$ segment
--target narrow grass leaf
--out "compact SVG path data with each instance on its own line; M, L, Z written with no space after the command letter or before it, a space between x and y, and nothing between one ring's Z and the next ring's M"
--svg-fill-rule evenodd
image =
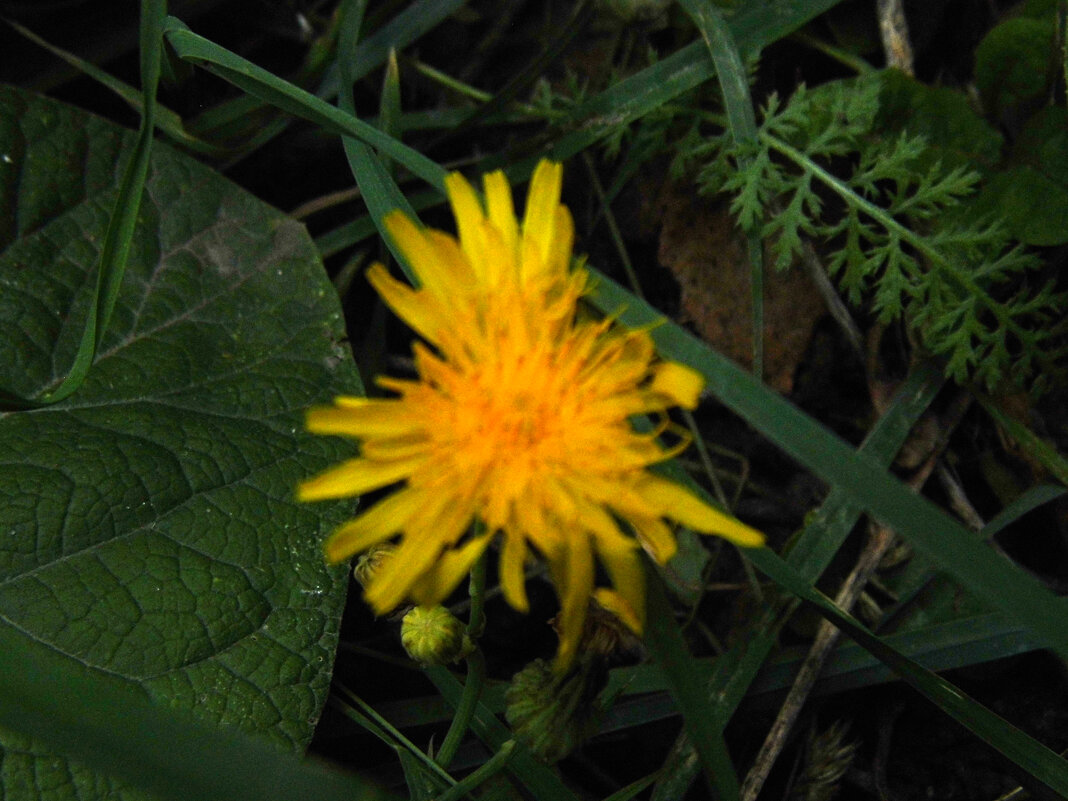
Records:
M681 4L700 32L713 62L722 93L732 139L738 144L755 141L757 136L755 117L745 68L732 35L719 10L708 0L679 0ZM750 293L752 312L753 372L760 379L763 375L764 298L763 294L764 250L761 236L755 231L747 235L747 252L750 264Z
M351 81L360 80L383 63L391 49L401 51L438 25L466 4L466 0L417 0L407 5L404 10L361 42L359 50L349 68ZM318 96L328 98L335 96L341 84L339 66L335 64L329 69L323 79Z
M702 674L695 667L693 658L687 650L657 571L646 562L647 604L647 621L643 640L663 675L669 690L683 716L689 737L695 748L706 775L721 801L739 798L739 785L722 732L722 727L718 726Z
M1059 481L1068 486L1068 461L1048 442L1037 435L1028 427L1006 413L991 399L980 393L976 397L987 412L1024 450L1045 467Z
M143 113L145 106L142 92L109 74L92 63L50 43L13 20L5 20L9 25L26 38L45 49L99 83L120 98L139 114ZM225 149L205 141L187 131L180 116L157 102L155 109L156 125L159 131L176 144L186 148L193 152L210 157L220 157L228 153Z
M715 66L704 42L694 42L654 65L612 86L580 106L574 113L575 130L558 140L552 148L552 157L564 161L625 124L641 117L714 76ZM837 4L841 0L777 0L766 4L752 4L729 20L728 25L741 54L756 53Z
M1057 487L1050 485L1038 485L1029 489L1003 509L982 528L981 535L983 539L989 539L1005 528L1018 520L1025 515L1045 504L1057 499L1068 493L1064 487Z
M384 227L383 219L391 210L400 209L413 220L418 220L418 216L389 173L389 169L366 143L346 136L343 140L343 147L351 170L376 228L409 279L417 286L414 272ZM353 118L355 112L352 93L354 79L348 67L355 62L359 48L358 42L367 0L347 0L341 8L342 18L339 32L338 61L341 83L338 99L339 110ZM387 156L387 151L380 149L380 153Z
M1068 797L1068 763L1054 752L969 697L953 685L909 659L871 633L853 618L845 614L827 598L813 589L784 562L769 550L763 549L752 558L759 568L781 585L811 604L826 618L843 632L888 665L894 672L971 731L1063 797Z
M96 356L97 349L110 321L125 270L149 163L155 122L156 94L161 71L162 31L166 8L165 0L143 0L141 6L140 41L140 64L142 83L142 115L137 142L126 166L116 203L112 210L101 251L97 272L97 280L80 343L69 372L59 385L39 398L27 398L0 387L0 411L38 408L58 402L70 396L82 386Z
M316 96L286 81L224 48L196 34L175 18L168 17L165 29L167 40L180 57L205 68L245 91L285 111L320 125L326 130L347 137L353 137L380 150L427 183L442 190L446 171L435 162L372 126L342 111Z
M635 328L661 322L651 333L663 355L689 365L705 375L710 393L812 472L846 493L857 503L904 538L967 588L1031 629L1062 655L1068 655L1068 616L1049 612L1064 605L1035 579L1005 560L928 500L909 489L870 458L859 454L848 444L676 324L664 321L659 313L600 274L592 301L607 313L620 312L620 321Z

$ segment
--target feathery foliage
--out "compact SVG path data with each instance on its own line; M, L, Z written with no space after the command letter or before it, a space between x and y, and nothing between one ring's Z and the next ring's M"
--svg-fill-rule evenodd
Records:
M882 323L903 318L924 346L947 359L946 373L959 382L973 380L992 389L1006 379L1040 392L1059 368L1064 298L1032 279L1041 262L1035 255L1012 243L1000 219L969 219L964 204L982 178L974 169L930 160L927 140L914 135L878 136L875 131L882 81L876 76L825 84L812 91L801 86L786 104L773 94L767 101L756 142L736 144L725 134L687 138L676 166L691 169L697 163L701 191L733 193L731 209L745 231L757 231L771 241L777 268L784 269L802 249L805 238L825 243L829 270L854 305L867 301Z

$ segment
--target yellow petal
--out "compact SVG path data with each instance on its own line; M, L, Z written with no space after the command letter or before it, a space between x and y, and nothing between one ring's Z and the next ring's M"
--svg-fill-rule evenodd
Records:
M627 519L635 531L644 550L660 565L666 564L677 553L677 542L669 526L660 519L634 516Z
M588 609L589 600L593 589L594 569L590 544L587 535L576 532L566 539L562 557L565 561L554 573L558 576L563 574L563 578L556 581L557 590L560 596L561 611L558 620L560 643L554 666L558 673L566 670L573 661L579 645Z
M365 599L379 615L389 613L410 596L412 585L416 583L427 569L431 569L444 547L439 541L425 541L406 536L397 549L378 569L364 593Z
M420 288L428 289L439 296L447 292L447 279L442 270L441 263L435 248L427 233L400 211L393 211L386 215L383 221L385 227L394 243L409 263L419 280Z
M566 275L570 266L574 242L574 224L570 212L566 206L558 205L555 212L554 231L549 247L545 254L545 269L548 274L562 276Z
M344 561L403 530L409 520L425 502L425 497L420 493L406 488L386 497L358 517L336 529L325 543L326 559L333 564Z
M399 547L367 588L365 594L367 600L379 613L388 612L410 596L413 586L434 568L434 564L446 549L450 548L465 532L472 519L470 504L461 502L452 496L434 488L420 493L425 501L409 521Z
M392 484L406 477L425 461L425 455L413 458L386 462L373 461L362 458L351 459L299 485L298 490L298 498L302 501L309 501L338 498L351 497Z
M440 231L431 229L424 233L433 247L442 277L442 284L447 294L451 297L464 292L475 286L473 271L456 239L451 236Z
M511 189L502 170L484 175L483 181L488 217L501 235L504 245L511 253L515 254L518 241L518 224L515 214Z
M638 615L633 606L618 593L606 588L597 588L593 594L594 599L604 608L612 613L632 631L639 636L643 633L643 621Z
M393 278L382 264L375 263L366 273L369 282L381 297L393 310L400 317L415 331L431 342L436 342L438 331L442 323L427 295L416 291L407 285Z
M472 565L482 555L492 538L490 534L470 540L459 548L447 550L438 560L432 569L427 570L410 588L410 599L421 606L431 606L439 604L447 598L461 581L470 571Z
M760 547L765 543L763 534L707 504L677 484L647 473L636 485L639 494L650 503L658 507L661 515L673 519L697 532L719 535L743 547Z
M337 399L335 407L313 408L307 412L306 427L312 433L344 435L357 438L402 436L419 429L406 410L403 401L346 397Z
M705 383L704 377L692 368L676 362L663 362L656 366L650 388L655 392L664 394L672 400L672 404L688 409L695 409L699 402L699 397Z
M522 613L529 612L529 603L525 588L525 577L524 573L527 551L525 540L522 534L505 530L499 565L499 581L505 599L513 608Z
M481 257L484 251L482 244L482 226L485 218L481 204L472 187L460 173L450 173L445 180L445 187L457 225L461 247L474 272L481 277Z
M617 613L631 629L640 634L644 623L645 599L645 577L638 550L637 543L617 532L610 536L596 536L595 542L598 555L608 572L614 588L629 610L629 614Z
M542 265L548 265L553 243L562 184L562 164L544 160L537 165L532 177L526 203L522 231L524 242L533 242Z

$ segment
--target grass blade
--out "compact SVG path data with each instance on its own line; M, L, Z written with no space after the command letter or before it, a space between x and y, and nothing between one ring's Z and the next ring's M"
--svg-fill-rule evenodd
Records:
M757 130L746 70L732 36L720 12L707 0L679 0L681 4L700 32L713 62L722 93L732 139L738 144L757 140ZM753 343L753 373L760 379L763 375L763 324L764 316L763 291L764 254L762 238L755 232L747 235L747 250L750 266Z
M125 270L149 163L155 123L156 94L161 71L163 23L166 12L166 0L142 0L140 32L140 63L142 83L142 116L136 144L127 164L101 249L96 285L77 353L67 375L58 386L37 398L26 398L0 388L0 411L37 408L55 403L70 396L80 388L89 372L114 308Z
M704 375L711 393L786 452L891 528L977 596L984 598L1032 631L1063 656L1068 654L1068 616L1049 613L1053 609L1063 608L1063 603L1039 582L1001 557L932 503L904 486L871 459L859 454L842 440L679 326L663 320L662 315L603 276L598 276L598 284L592 299L604 312L620 312L620 321L634 328L662 322L651 331L662 355L689 365ZM766 551L753 551L754 559Z
M282 79L193 32L181 22L170 16L164 31L168 41L180 57L205 68L245 91L283 110L322 126L326 130L347 137L352 137L376 148L434 187L442 189L446 171L435 162L372 126L342 111L316 96Z
M1063 797L1068 797L1068 762L1046 747L969 697L947 681L918 665L875 636L850 616L843 613L824 596L811 588L772 552L764 548L752 561L778 583L814 606L820 613L847 635L888 665L899 676L978 736Z
M685 721L687 731L709 780L721 801L739 798L739 784L720 728L717 724L702 675L694 666L694 660L687 650L666 595L658 572L647 563L647 620L644 641L663 675L672 696Z

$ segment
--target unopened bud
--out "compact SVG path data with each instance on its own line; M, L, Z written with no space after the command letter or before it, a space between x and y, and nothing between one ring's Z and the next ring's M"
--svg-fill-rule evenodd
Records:
M470 653L472 645L466 633L463 623L441 605L431 607L414 607L404 616L401 627L401 641L405 650L412 659L425 666L445 664L455 662Z
M554 671L550 664L538 658L514 675L506 694L506 718L518 740L524 743L536 757L550 763L560 760L577 747L596 730L600 709L596 699L606 683L606 672L595 668L590 662L583 662L562 675Z
M396 547L391 544L383 544L374 546L360 556L353 570L354 577L361 586L365 588L369 585L375 574L392 555Z

